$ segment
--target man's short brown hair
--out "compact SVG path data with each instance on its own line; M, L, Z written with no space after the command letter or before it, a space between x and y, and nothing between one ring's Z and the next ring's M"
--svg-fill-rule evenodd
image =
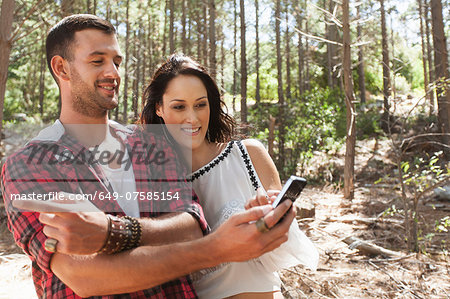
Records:
M50 71L55 80L58 82L51 67L51 61L53 57L58 55L68 60L72 59L71 47L74 39L75 33L87 29L96 29L108 34L115 34L116 32L115 28L107 21L94 15L84 14L76 14L64 18L52 28L50 30L47 36L46 43L46 49L47 63Z

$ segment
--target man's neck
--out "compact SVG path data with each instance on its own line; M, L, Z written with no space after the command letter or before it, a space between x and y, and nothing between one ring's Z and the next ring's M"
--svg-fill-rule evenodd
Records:
M107 113L104 117L98 118L88 117L75 112L69 113L64 113L62 111L59 119L68 134L75 138L86 147L89 148L100 144L105 138L107 130L108 117Z

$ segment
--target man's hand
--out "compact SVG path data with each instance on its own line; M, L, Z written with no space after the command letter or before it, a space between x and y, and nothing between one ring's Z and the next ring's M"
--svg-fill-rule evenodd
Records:
M107 237L107 233L108 221L105 213L101 212L59 212L55 213L41 213L39 217L40 222L45 225L43 229L44 234L48 237L57 240L56 251L60 253L75 255L87 255L97 253L103 246Z
M32 200L28 201L16 200L12 203L14 207L22 209L40 212L39 221L44 225L43 232L48 237L57 240L56 251L60 253L75 255L86 255L93 254L100 250L106 241L108 226L108 220L105 213L102 212L87 200L72 200L74 194L65 193L55 199L43 201L41 200Z
M245 211L234 215L217 229L213 234L215 238L213 241L217 243L217 249L220 251L219 256L220 261L245 261L259 256L278 247L287 240L288 231L295 214L291 209L292 201L284 201L281 205L274 209L269 205L260 206L251 208ZM270 230L265 233L261 233L257 228L254 222L264 216L264 220ZM277 224L280 218L286 214L285 218Z

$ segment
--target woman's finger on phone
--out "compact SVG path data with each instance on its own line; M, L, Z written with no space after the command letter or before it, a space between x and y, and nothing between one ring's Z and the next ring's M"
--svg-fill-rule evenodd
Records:
M259 204L256 198L256 196L254 196L254 197L248 200L247 201L244 206L246 210L247 210L253 207L259 206Z
M259 205L265 205L269 203L269 197L266 193L263 188L259 187L257 190L256 194L256 198L258 202Z
M277 190L272 189L268 190L267 189L267 194L269 197L276 196L281 192L281 190Z
M269 229L275 226L278 222L286 213L291 207L293 202L289 200L285 200L273 210L264 217L266 224L269 228Z

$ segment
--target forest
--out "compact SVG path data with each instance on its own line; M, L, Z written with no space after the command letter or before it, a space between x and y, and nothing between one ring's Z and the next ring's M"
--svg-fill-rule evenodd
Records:
M282 272L285 297L300 298L384 297L441 298L450 295L448 248L450 221L450 87L449 65L450 2L439 0L369 0L365 1L333 0L122 0L3 0L1 4L0 35L0 156L2 160L27 141L16 133L22 125L39 126L52 123L59 116L59 91L46 65L45 38L49 29L65 16L77 13L95 14L108 20L116 27L124 60L121 66L121 82L118 108L109 113L110 119L129 124L138 121L142 106L142 94L156 68L172 53L185 53L203 64L217 82L229 113L237 120L241 136L258 139L266 146L283 180L294 174L308 178L308 189L297 204L299 225L318 244L322 268L337 268L312 274L296 268ZM0 273L15 266L1 255L20 253L13 248L7 229L3 226L0 230ZM354 241L348 241L349 236L382 250L368 253ZM368 267L366 279L353 284L360 266ZM0 212L0 220L4 223L5 215ZM12 282L9 291L14 293Z

